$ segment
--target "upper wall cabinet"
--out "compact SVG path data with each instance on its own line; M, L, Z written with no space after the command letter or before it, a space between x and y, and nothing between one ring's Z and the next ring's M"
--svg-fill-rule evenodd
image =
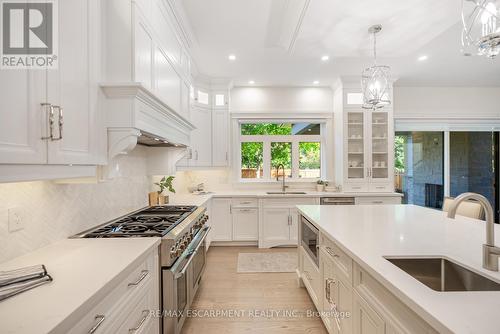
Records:
M362 96L358 88L341 87L336 90L334 95L335 135L337 146L342 148L342 154L336 157L336 172L337 180L342 182L345 191L362 192L394 192L393 176L394 156L394 133L393 110L391 105L375 110L362 109Z
M229 158L229 115L226 91L211 91L203 89L192 89L192 98L193 102L190 108L190 119L196 128L191 135L191 145L190 143L191 154L185 159L179 162L178 166L185 168L212 167L223 167L228 166ZM189 87L187 87L187 92L189 95Z
M133 1L111 0L107 2L107 40L111 42L107 43L107 67L106 84L119 83L139 83L145 88L158 97L171 111L184 118L189 120L189 95L185 90L190 84L191 59L175 28L173 15L166 1L160 0L139 0Z
M2 71L0 78L0 159L1 181L14 181L32 179L41 179L74 176L88 176L96 169L61 167L49 170L46 166L61 165L95 165L105 163L105 140L104 123L100 106L100 92L98 84L101 80L101 0L82 1L74 0L66 0L58 3L58 21L59 25L58 46L58 68L48 69L15 69ZM27 164L36 164L33 170L29 170ZM23 165L15 167L18 163Z

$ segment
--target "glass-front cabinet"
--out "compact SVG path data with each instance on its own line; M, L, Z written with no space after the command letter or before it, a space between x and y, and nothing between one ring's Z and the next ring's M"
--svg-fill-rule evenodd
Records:
M347 123L347 176L349 180L364 180L366 176L365 161L365 114L362 112L348 112L347 115L348 120Z
M343 129L337 128L336 135L339 141L344 143L342 159L336 163L337 170L342 172L342 176L337 172L337 180L343 180L343 189L347 192L394 192L393 174L394 150L394 131L392 106L388 106L375 110L361 108L362 98L360 93L353 89L343 89L343 94L338 92L334 95L343 103L336 104L335 121Z

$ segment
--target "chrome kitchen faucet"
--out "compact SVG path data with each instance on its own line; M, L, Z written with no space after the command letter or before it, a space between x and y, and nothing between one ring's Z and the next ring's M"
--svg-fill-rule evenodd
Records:
M486 242L483 246L483 267L488 270L497 271L499 270L498 261L500 254L500 247L496 247L494 243L494 211L487 198L479 194L468 192L470 193L464 193L455 198L448 212L448 218L455 218L456 212L458 207L463 201L471 199L475 200L482 206L485 211L486 225Z

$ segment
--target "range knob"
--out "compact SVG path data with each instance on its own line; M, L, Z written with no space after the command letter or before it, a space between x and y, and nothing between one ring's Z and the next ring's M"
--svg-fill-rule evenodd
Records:
M177 256L176 254L177 252L176 246L175 245L171 247L170 250L170 258L173 258Z

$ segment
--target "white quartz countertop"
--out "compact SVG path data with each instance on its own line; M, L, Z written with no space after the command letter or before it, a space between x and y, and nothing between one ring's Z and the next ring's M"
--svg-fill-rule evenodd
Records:
M53 278L52 282L22 293L0 302L0 333L4 334L11 333L33 334L57 332L57 328L75 322L88 312L88 305L101 298L110 291L121 278L120 274L136 261L140 261L143 255L159 245L160 238L111 238L109 239L66 239L40 249L36 251L4 263L0 264L0 270L8 270L38 264L45 264L48 272Z
M321 206L298 206L301 213L337 244L359 264L408 306L441 333L500 333L500 292L438 292L429 288L384 259L384 256L439 256L446 257L472 270L483 274L500 283L500 273L482 269L482 245L485 241L485 222L458 216L457 219L448 219L444 212L411 205ZM500 226L495 225L496 236L500 235Z
M402 194L398 193L355 193L333 192L304 191L306 194L288 194L284 195L280 194L267 194L267 190L262 190L258 191L252 190L232 190L228 191L217 191L202 195L192 194L178 194L170 195L170 200L169 204L182 205L195 205L199 206L204 204L212 198L239 197L271 198L292 198L317 197L315 198L324 197L397 197L395 196L402 197ZM300 190L288 190L291 191L302 191ZM280 191L278 190L270 190L273 191Z

